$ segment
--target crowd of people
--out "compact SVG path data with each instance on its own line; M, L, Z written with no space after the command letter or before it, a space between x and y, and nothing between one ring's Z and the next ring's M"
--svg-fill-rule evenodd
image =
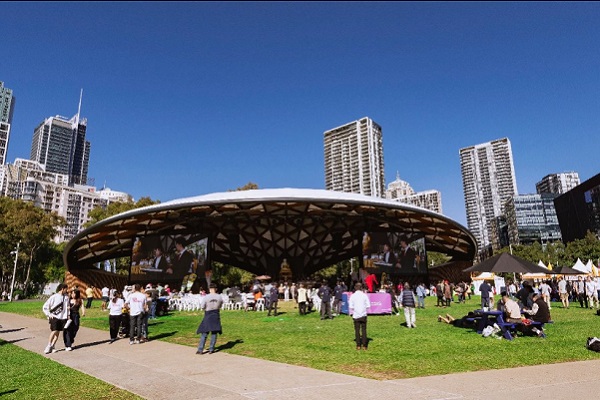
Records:
M209 294L200 288L201 307L205 312L205 320L197 330L201 337L197 354L203 354L206 341L210 333L209 354L215 350L216 334L221 333L220 318L217 312L227 303L241 304L240 308L246 311L265 310L268 316L278 316L278 302L296 302L299 315L305 315L315 310L319 312L321 320L330 319L342 313L343 294L349 292L348 286L339 278L333 286L327 281L308 281L297 283L256 281L242 290L237 286L225 288L220 295L214 282L209 285ZM478 288L481 298L481 309L503 310L507 322L537 321L547 323L550 319L551 301L561 301L563 308L569 308L573 302L579 302L581 308L600 308L600 284L593 278L580 276L576 279L555 279L537 282L508 282L498 301L494 303L495 287L484 281ZM403 309L406 328L416 328L416 308L425 308L425 297L430 296L437 297L437 307L450 307L452 303L463 303L475 293L474 284L465 282L452 283L446 280L427 286L422 282L414 286L407 282L393 283L384 277L380 286L376 279L365 279L361 282L352 282L353 293L348 295L348 314L352 316L355 326L357 350L366 350L368 345L365 341L367 311L371 304L365 306L364 299L369 292L382 292L391 294L392 312L398 316ZM110 344L121 338L128 338L131 345L147 342L149 320L156 318L157 308L161 298L167 305L169 299L183 298L192 294L169 289L169 285L149 284L144 287L137 285L126 286L120 291L105 286L101 290L101 310L108 313L109 320ZM93 305L94 286L89 286L83 294L77 287L69 290L66 284L60 284L56 292L44 304L43 311L49 320L51 333L44 353L56 352L56 343L62 332L66 352L72 351L80 324L80 320ZM447 314L438 316L438 320L460 326L468 326L473 320L468 315L458 320ZM544 333L524 324L523 332L540 335Z

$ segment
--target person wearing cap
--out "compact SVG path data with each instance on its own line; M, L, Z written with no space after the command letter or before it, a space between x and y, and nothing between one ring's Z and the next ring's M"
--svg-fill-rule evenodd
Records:
M57 351L54 347L59 336L60 332L62 332L69 317L69 307L68 286L62 282L57 288L56 293L51 296L43 305L42 309L49 321L51 333L50 334L48 344L43 352L46 354Z

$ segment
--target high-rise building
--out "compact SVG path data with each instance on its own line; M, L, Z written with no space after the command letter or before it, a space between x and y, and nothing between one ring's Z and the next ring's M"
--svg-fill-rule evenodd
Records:
M492 222L495 218L504 214L504 206L506 201L517 194L517 187L510 141L507 137L489 142L460 149L461 169L467 221L468 228L476 238L480 249L484 249L491 245L494 226Z
M324 132L325 181L327 190L355 193L377 197L384 197L385 186L382 136L382 130L380 126L368 117L357 120Z
M84 224L90 220L90 211L97 207L106 208L111 202L130 202L134 200L126 193L113 191L109 189L97 191L95 187L75 184L68 185L69 175L48 172L44 170L44 166L37 161L27 160L17 158L14 164L5 164L4 190L0 195L29 202L49 213L53 212L65 218L67 224L60 227L54 241L59 242L68 241L84 229Z
M408 182L400 179L399 174L397 174L396 180L388 184L388 188L385 193L385 197L388 199L395 200L402 203L413 205L433 211L442 214L442 208L441 193L436 190L431 190L415 192Z
M69 184L86 184L89 162L90 142L85 140L87 119L80 119L79 113L70 119L60 116L50 117L44 120L34 131L30 159L36 161L45 166L46 172L69 175Z
M567 192L580 184L580 180L577 172L565 172L563 173L550 174L544 177L540 182L536 183L536 190L538 194L545 193L563 194Z
M4 83L0 80L0 165L4 165L6 161L6 157L7 153L9 140L12 121L15 102L15 98L11 89L4 87Z
M600 173L558 197L554 201L563 239L565 243L584 238L588 231L600 237Z
M530 194L514 196L505 203L506 220L508 227L509 244L531 244L537 241L542 244L558 241L562 239L560 228L554 205L554 200L557 195L552 193L543 193L539 194Z

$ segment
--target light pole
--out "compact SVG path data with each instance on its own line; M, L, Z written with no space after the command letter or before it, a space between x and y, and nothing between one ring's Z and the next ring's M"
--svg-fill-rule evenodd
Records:
M10 295L10 299L11 303L13 300L13 296L14 286L16 274L17 265L19 248L20 244L20 240L17 245L17 247L15 251L11 252L11 254L15 253L15 258L13 274L12 279Z

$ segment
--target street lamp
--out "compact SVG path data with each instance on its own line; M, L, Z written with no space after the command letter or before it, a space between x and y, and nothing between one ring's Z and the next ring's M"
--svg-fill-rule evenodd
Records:
M10 296L10 300L12 303L13 299L13 296L14 286L16 274L17 265L19 248L20 244L20 240L17 245L16 250L11 252L10 255L14 254L15 256L14 268L13 273L11 287Z

